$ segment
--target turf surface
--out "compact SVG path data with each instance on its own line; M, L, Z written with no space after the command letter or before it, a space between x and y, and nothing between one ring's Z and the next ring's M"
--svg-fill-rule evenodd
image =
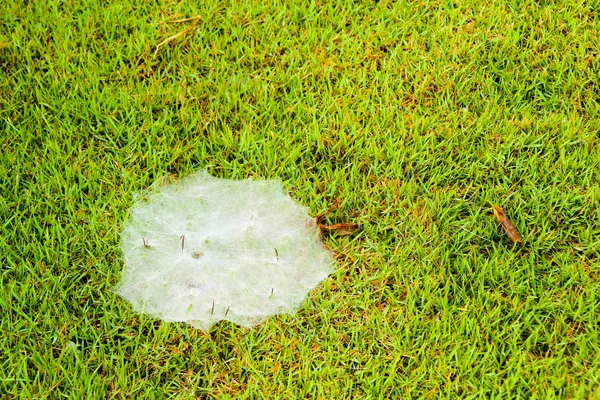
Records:
M599 10L586 2L511 1L329 2L200 2L12 0L0 3L0 394L2 398L472 398L600 398L600 225ZM128 304L110 291L122 273L119 233L135 194L165 175L184 176L206 166L216 177L280 179L291 195L316 215L326 211L327 223L354 222L362 226L353 236L332 235L324 240L337 254L337 271L312 293L297 316L278 316L251 330L220 322L208 335L182 324L165 323L133 312ZM514 247L492 215L492 204L501 205L523 237L525 248Z

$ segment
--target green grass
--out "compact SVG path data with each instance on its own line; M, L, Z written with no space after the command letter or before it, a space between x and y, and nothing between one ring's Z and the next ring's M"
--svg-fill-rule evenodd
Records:
M600 398L600 104L599 11L585 2L544 2L424 1L412 3L294 2L266 5L259 1L236 2L112 1L13 1L0 2L0 398L6 398L390 398ZM340 199L340 209L327 213L328 222L360 222L359 233L324 240L337 254L337 271L311 294L297 316L275 316L250 331L222 321L208 335L182 324L165 323L133 312L128 303L111 292L123 269L118 236L135 194L166 174L184 176L206 166L216 176L231 178L261 177L281 180L291 195L317 215ZM491 214L491 204L501 204L525 239L525 250L513 247ZM191 25L167 22L200 15L197 28L155 51L157 44Z

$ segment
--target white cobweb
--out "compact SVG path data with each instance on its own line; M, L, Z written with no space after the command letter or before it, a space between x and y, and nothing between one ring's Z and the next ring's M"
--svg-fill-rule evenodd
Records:
M322 245L314 219L309 216L307 207L299 205L284 192L279 182L263 180L229 180L214 178L202 169L193 175L151 191L133 205L121 235L125 267L116 292L131 303L135 310L171 322L182 321L206 332L216 322L225 319L246 327L254 326L270 315L283 313L294 314L306 294L332 272L332 253Z

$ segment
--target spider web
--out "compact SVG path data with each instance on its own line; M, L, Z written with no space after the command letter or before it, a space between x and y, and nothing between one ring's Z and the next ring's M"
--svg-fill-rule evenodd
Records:
M212 177L203 170L172 184L161 186L148 192L135 202L122 232L122 250L125 264L122 279L115 291L130 302L134 310L172 322L186 322L207 332L211 325L223 319L248 327L258 324L271 315L283 313L294 314L307 293L332 272L332 253L323 247L313 218L309 216L307 207L301 206L285 194L279 182L262 180L225 180Z

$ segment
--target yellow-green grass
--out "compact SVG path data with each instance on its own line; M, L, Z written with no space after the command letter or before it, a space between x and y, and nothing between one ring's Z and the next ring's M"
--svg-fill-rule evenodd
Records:
M218 1L8 1L0 2L0 396L4 398L435 398L600 398L600 260L600 144L599 13L593 2L537 1L304 2ZM250 177L280 179L292 197L318 215L339 201L341 206L326 213L327 223L357 222L362 228L352 236L328 236L324 242L338 253L335 273L310 295L297 316L276 316L250 331L222 321L208 335L182 324L164 322L133 312L128 303L111 292L123 269L118 236L135 193L167 174L184 176L206 166L216 176L237 179ZM524 237L525 249L513 246L491 214L491 204L500 204ZM189 28L194 21L171 22L199 15L197 26L155 50L160 42Z

